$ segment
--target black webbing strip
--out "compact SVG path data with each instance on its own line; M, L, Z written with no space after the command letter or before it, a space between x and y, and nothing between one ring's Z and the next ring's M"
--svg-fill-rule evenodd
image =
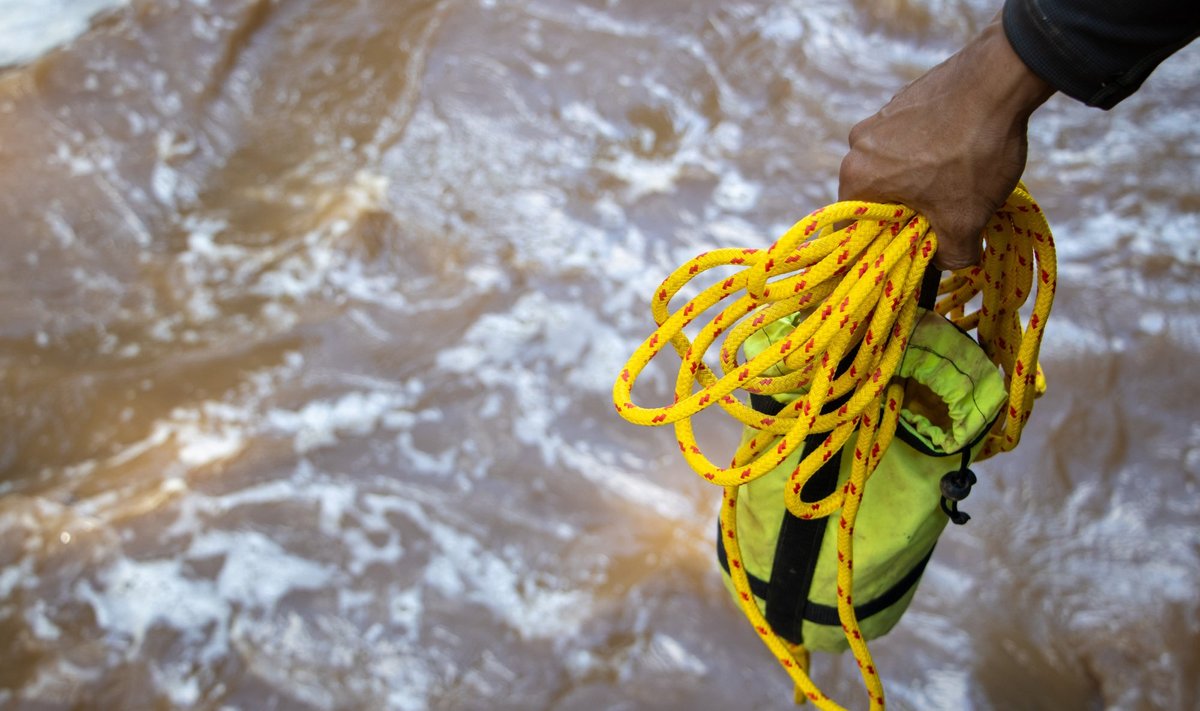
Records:
M933 553L933 548L902 578L881 595L862 605L855 606L857 620L865 620L895 604L916 585ZM813 623L832 626L841 624L837 608L833 606L822 605L809 602L805 614L805 619Z
M769 396L751 393L750 399L752 408L761 413L771 416L777 415L785 407L784 403L780 402Z
M930 310L934 309L941 278L941 272L931 261L927 266L923 276L918 299L918 306L925 309Z
M933 553L933 548L902 578L880 596L864 604L855 606L856 618L861 621L869 618L885 610L895 604L917 584ZM836 607L809 602L806 607L804 619L813 623L831 626L840 625L840 621ZM770 584L747 571L747 576L752 594L761 599L767 599ZM724 544L720 522L718 520L717 547L719 564L726 573L731 573Z
M803 643L802 626L810 607L809 594L827 523L827 518L801 519L785 509L776 546L769 585L760 583L759 590L765 589L765 595L755 594L766 601L765 617L776 634L795 644ZM830 457L807 482L800 493L803 501L818 501L832 494L836 489L841 462L841 450ZM934 306L941 272L930 262L923 276L919 305L929 308ZM751 394L751 406L767 415L777 415L785 406L772 398ZM806 457L818 448L827 435L823 433L813 433L806 438L801 457ZM857 352L856 346L839 362L835 377L847 370ZM822 412L834 412L848 401L852 393L848 393L827 405ZM718 551L727 570L723 541L718 540ZM815 606L816 612L822 615L826 606ZM921 576L918 570L913 582Z
M765 617L775 633L796 644L803 643L802 628L813 578L828 519L824 517L815 519L801 519L785 509L777 542L766 603ZM805 485L800 496L805 501L817 501L833 493L836 488L841 461L840 449L823 464ZM807 437L802 456L807 456L819 446L825 434Z
M726 574L731 574L730 568L723 535L723 529L719 519L717 522L717 551L719 564ZM761 599L766 600L768 595L769 583L746 571L750 587L752 594Z
M795 644L803 643L802 627L812 582L828 519L801 519L785 509L776 546L766 604L765 616L775 633ZM801 491L801 499L805 501L818 501L832 494L836 489L841 462L841 450L837 450L812 476ZM826 437L827 433L812 433L806 439L800 459L814 452ZM848 370L857 352L856 346L838 364L835 377ZM823 412L834 412L847 402L853 393L848 393L825 405Z

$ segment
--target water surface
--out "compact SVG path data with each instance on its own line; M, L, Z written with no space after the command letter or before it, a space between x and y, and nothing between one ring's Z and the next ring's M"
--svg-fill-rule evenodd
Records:
M100 15L80 37L0 76L0 641L0 708L403 709L665 709L790 708L789 682L728 600L714 564L711 533L719 493L686 470L667 431L637 429L612 415L610 381L649 327L648 296L670 269L705 248L767 245L789 222L832 199L848 128L974 33L997 9L986 2L776 2L540 0L138 0ZM896 709L1200 709L1200 381L1194 375L1200 344L1200 54L1194 46L1162 66L1139 94L1106 114L1057 97L1035 115L1028 182L1050 217L1060 244L1060 288L1043 355L1050 384L1019 451L980 466L969 526L947 531L906 620L872 648ZM835 698L862 705L854 661L818 657L814 676ZM643 397L667 396L667 372L658 372ZM736 434L713 423L707 436L731 440Z

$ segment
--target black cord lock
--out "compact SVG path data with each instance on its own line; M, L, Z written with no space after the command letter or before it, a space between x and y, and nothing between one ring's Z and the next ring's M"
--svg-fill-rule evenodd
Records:
M970 520L970 515L957 509L958 502L964 500L970 493L972 486L977 483L977 477L968 466L968 454L964 452L963 463L960 469L946 473L940 480L941 499L940 504L942 510L955 525L963 525Z

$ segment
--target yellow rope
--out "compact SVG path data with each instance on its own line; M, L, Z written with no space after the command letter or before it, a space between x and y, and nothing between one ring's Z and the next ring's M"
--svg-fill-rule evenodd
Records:
M689 260L665 280L650 303L657 328L635 351L613 386L614 405L622 417L638 425L673 425L682 456L699 475L725 489L721 517L731 577L744 613L796 684L797 693L823 709L842 709L815 686L807 674L807 651L778 638L763 617L751 594L737 539L736 508L738 488L775 468L811 435L827 433L820 445L794 468L783 494L788 511L805 519L841 514L838 532L838 613L874 710L885 708L883 687L857 622L852 602L853 528L866 483L895 435L903 389L892 381L914 326L921 279L938 243L925 218L904 206L848 201L821 208L797 223L768 249L718 249ZM1031 411L1034 397L1045 385L1036 359L1055 290L1055 256L1049 226L1025 188L1020 185L986 226L982 265L953 273L941 282L937 309L966 331L974 330L983 350L1002 369L1010 393L1005 414L988 435L979 459L1015 447ZM739 447L729 468L711 463L695 439L690 417L715 404L757 433ZM681 359L672 405L646 408L633 403L631 391L646 365L670 343ZM852 470L844 487L819 501L803 501L800 491L827 458L840 449L855 436ZM745 364L737 359L747 337L780 318L799 312L807 314L794 330ZM801 389L804 394L773 417L757 412L733 395L735 389L767 396ZM740 267L732 276L720 279L673 312L669 302L688 282L710 269L729 266ZM727 299L733 299L690 339L684 330L699 316ZM703 359L721 335L720 376ZM821 414L826 403L850 393L849 401L834 412ZM1032 293L1036 294L1029 319L1023 325L1020 310ZM836 368L857 344L852 363L840 377ZM767 375L778 364L786 375Z

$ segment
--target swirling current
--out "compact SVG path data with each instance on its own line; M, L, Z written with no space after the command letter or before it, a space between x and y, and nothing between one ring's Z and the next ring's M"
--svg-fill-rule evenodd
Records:
M648 297L671 268L706 248L767 245L795 219L833 199L848 128L969 38L999 7L983 0L679 1L595 0L8 0L0 11L0 261L0 709L790 709L791 685L728 599L715 566L712 529L719 493L687 470L668 432L634 428L612 414L610 382L649 327ZM969 525L946 532L906 619L873 649L893 706L902 709L1200 709L1200 276L1200 46L1164 62L1141 92L1108 113L1057 96L1033 117L1027 181L1057 231L1061 282L1042 357L1050 384L1018 451L980 465ZM813 675L836 699L862 701L853 658L817 657ZM667 372L649 373L644 397L668 397ZM730 442L737 434L712 421L705 436Z

